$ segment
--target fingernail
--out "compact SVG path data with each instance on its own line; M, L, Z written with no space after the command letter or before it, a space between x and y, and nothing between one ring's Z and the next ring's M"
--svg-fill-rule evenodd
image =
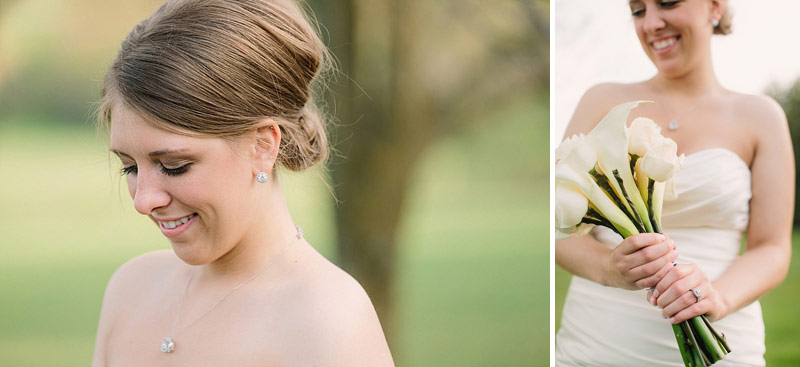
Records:
M652 298L655 299L660 295L660 293L657 289L653 291Z
M678 251L675 249L674 249L670 252L670 256L677 257L678 255Z
M656 306L656 299L655 297L651 295L650 300L649 298L650 303L654 306Z
M674 323L676 323L676 319L673 317L669 319L670 323L676 324Z

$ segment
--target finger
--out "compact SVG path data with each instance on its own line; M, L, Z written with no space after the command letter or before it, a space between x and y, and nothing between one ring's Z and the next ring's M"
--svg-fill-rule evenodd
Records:
M682 294L676 299L665 306L663 308L661 313L662 317L669 318L674 316L686 308L690 307L698 302L696 298L692 292L689 291Z
M641 288L650 288L650 294L652 295L655 290L655 287L662 278L672 269L673 265L672 261L678 256L675 253L674 258L671 254L670 257L665 258L664 265L654 274L648 277L637 280L634 284L635 285ZM654 300L657 296L652 296ZM648 296L649 301L651 296ZM655 306L654 301L650 303L654 303Z
M644 247L652 245L660 242L664 242L666 238L663 234L655 233L640 233L625 239L620 245L620 251L624 254L628 255Z
M674 251L674 241L669 240L645 247L627 256L626 260L630 267L630 269L652 262L660 258L670 255L670 251ZM651 269L653 272L659 270L661 266ZM648 274L642 274L645 275L652 275L652 273Z
M681 297L687 292L691 293L690 291L692 288L699 287L705 280L702 273L694 271L686 276L673 282L664 292L657 297L658 303L662 308L666 308L666 306ZM692 297L694 297L693 293ZM695 298L688 298L693 299Z
M656 304L655 299L656 298L652 297L653 291L652 289L648 289L646 293L646 298L647 300L650 304L655 306Z
M654 296L658 298L676 281L685 277L692 273L692 269L691 264L683 264L681 265L673 266L668 272L655 286Z
M704 315L710 311L712 307L712 302L708 299L701 299L700 301L693 304L677 313L670 318L670 323L676 324L690 319L696 316Z
M664 247L667 251L657 256L654 255L661 252L659 247L663 245L669 246L667 242L660 244L651 246L641 250L635 254L628 256L632 258L638 255L646 260L640 264L630 268L629 273L637 279L645 278L655 274L662 269L665 265L670 264L677 258L678 254L677 250L670 250L670 247ZM649 254L639 254L652 249L655 251L649 251ZM648 286L653 286L656 284L652 284ZM654 257L651 260L650 257Z

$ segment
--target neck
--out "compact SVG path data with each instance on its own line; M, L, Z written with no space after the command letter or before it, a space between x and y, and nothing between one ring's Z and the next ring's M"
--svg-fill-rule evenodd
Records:
M703 62L696 67L680 75L672 75L660 72L650 81L659 93L676 96L682 96L686 99L695 99L707 96L719 91L723 88L719 83L712 66L710 51L708 56L703 58Z
M264 190L257 190L258 195L253 201L253 210L249 216L253 218L248 224L248 230L232 249L216 260L208 264L200 266L200 271L196 276L200 282L206 280L217 282L232 283L241 282L259 272L266 266L275 266L278 262L272 263L275 259L283 254L285 248L294 240L293 248L303 239L296 239L296 229L289 212L283 193L277 180L273 179Z

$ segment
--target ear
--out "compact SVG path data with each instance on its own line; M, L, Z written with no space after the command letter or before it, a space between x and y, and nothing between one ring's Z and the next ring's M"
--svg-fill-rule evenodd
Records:
M714 19L718 21L721 20L723 12L725 8L726 4L726 0L712 0L711 2L710 15L711 19L709 19L709 22Z
M252 134L253 140L250 154L251 153L253 165L253 173L254 177L259 172L271 173L277 160L281 139L281 132L278 123L272 118L261 120L253 129Z

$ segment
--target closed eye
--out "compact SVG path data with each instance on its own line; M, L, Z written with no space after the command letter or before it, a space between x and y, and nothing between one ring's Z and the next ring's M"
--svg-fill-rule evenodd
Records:
M660 4L661 7L666 8L671 8L678 5L679 1L662 1Z
M137 174L138 172L138 167L135 165L130 165L132 166L123 167L121 170L121 175L126 176L124 175Z
M165 175L170 176L176 176L184 173L188 170L191 165L191 163L175 168L169 168L161 165L161 170ZM138 174L138 165L130 165L132 166L123 167L121 170L121 175L126 176L124 175Z
M184 173L188 170L192 163L188 163L184 165L176 168L170 168L166 167L162 164L162 168L161 169L163 173L169 176L176 176Z

